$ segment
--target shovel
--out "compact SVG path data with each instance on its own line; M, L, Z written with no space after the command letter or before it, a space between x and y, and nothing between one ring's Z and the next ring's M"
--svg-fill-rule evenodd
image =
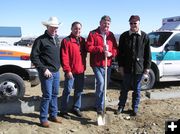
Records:
M104 81L104 104L103 115L99 114L97 116L97 122L98 126L100 126L105 125L106 119L106 114L105 116L106 108L106 102L105 104L106 100L106 96L107 84L107 56L105 56L105 74L104 78L105 76ZM106 45L106 33L104 36L104 45Z

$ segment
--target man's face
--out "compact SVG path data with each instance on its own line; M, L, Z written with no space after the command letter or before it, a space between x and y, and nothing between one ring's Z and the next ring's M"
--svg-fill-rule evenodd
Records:
M132 19L129 23L130 24L130 28L132 32L138 32L139 29L140 21Z
M110 23L110 21L105 20L101 20L100 23L100 27L101 31L105 33L109 31Z
M56 27L48 26L47 28L48 32L51 36L55 36L57 33L57 31L58 27Z
M79 24L75 24L77 25L74 25L71 29L73 35L77 37L79 37L81 33L81 28L83 27Z

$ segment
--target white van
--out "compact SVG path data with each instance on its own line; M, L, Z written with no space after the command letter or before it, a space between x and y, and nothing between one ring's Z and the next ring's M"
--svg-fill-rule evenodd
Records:
M28 47L14 46L13 47L14 41L20 40L18 39L21 38L21 28L19 27L0 27L0 41L1 39L0 48L0 99L13 98L21 98L24 96L25 92L25 85L24 80L30 82L31 86L35 86L39 84L39 80L38 73L34 66L32 64L30 58L31 48Z
M155 83L155 82L168 81L180 81L180 15L176 17L164 18L162 21L162 27L156 31L149 33L148 35L150 39L151 50L152 56L152 63L150 72L148 76L142 80L142 89L149 89L153 87ZM112 73L111 78L113 79L117 79L121 78L118 75L117 64L112 66Z

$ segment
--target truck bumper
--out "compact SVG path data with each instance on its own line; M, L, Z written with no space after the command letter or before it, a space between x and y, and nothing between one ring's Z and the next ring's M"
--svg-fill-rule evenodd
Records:
M27 70L29 74L29 80L31 84L31 87L38 85L40 82L38 74L38 71L34 68L30 68L32 69L27 69Z

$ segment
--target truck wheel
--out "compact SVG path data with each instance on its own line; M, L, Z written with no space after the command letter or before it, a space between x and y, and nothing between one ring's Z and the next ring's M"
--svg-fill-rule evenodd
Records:
M142 90L146 90L150 89L154 86L155 82L155 75L152 69L150 69L150 71L148 75L146 76L148 77L143 77L141 81L141 88Z
M4 98L13 99L22 98L24 96L25 92L25 85L23 79L19 76L15 74L11 73L6 73L1 75L0 76L0 98Z

